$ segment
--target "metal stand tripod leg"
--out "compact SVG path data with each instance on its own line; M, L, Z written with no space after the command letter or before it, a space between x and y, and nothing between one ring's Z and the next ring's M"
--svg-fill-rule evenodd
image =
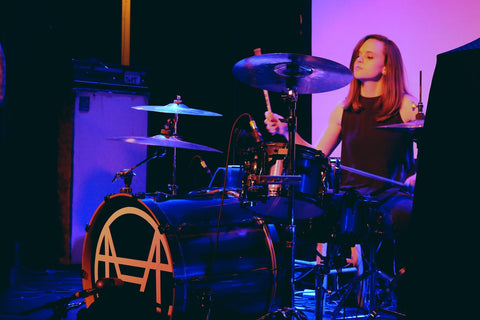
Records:
M346 288L339 303L333 312L331 319L336 319L340 311L343 307L348 296L357 284L360 284L363 280L367 285L368 291L366 297L362 302L364 303L363 307L369 314L369 319L373 319L382 311L400 317L406 317L403 314L382 308L384 301L378 302L377 297L376 287L379 277L383 278L389 283L388 290L392 290L401 274L398 275L394 278L392 278L376 267L375 256L376 253L375 248L376 244L371 242L363 246L369 249L367 262L368 268L364 273L350 280L348 284L344 287Z
M366 281L368 290L367 297L366 301L362 298L365 304L364 308L369 312L375 308L376 300L376 275L377 271L375 263L375 248L374 244L370 243L368 247L368 269L360 275L357 276L352 279L344 286L340 289L344 292L343 293L338 304L334 310L331 319L336 319L341 310L346 302L348 297L356 286L362 283L362 281ZM361 246L365 248L365 245Z
M407 315L402 313L390 310L383 308L384 299L378 303L378 304L370 313L368 319L375 319L378 315L381 312L396 316L399 319L406 319ZM398 281L404 274L406 270L405 268L400 269L397 274L393 279L392 278L388 286L388 291L390 292L394 290Z
M324 280L326 275L319 269L322 268L318 265L316 266L315 267L315 320L320 320L323 318L324 308L325 293L326 289L323 286Z
M313 269L315 277L314 276L315 300L315 320L321 320L324 314L325 294L330 292L327 288L327 277L330 275L358 272L362 269L358 263L358 256L362 257L360 253L355 252L358 250L357 245L350 250L352 257L351 259L352 267L341 267L335 264L335 260L332 256L332 252L334 245L327 243L318 243L316 250L316 260ZM307 265L312 265L312 262L308 262ZM297 260L304 263L306 263L301 260ZM348 257L344 258L348 261ZM327 249L332 246L333 248Z

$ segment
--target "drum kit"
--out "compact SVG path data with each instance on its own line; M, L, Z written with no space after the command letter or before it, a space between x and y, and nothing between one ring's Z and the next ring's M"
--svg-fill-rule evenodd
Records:
M162 202L144 195L133 195L129 187L133 170L140 165L160 155L155 155L130 169L116 174L114 179L125 178L125 186L119 194L107 196L94 214L87 230L82 261L84 288L91 288L99 279L115 277L155 297L158 311L167 319L190 319L194 316L200 319L223 319L232 313L247 319L276 319L278 315L291 319L307 319L303 313L295 308L294 293L296 222L322 215L323 209L321 200L331 186L327 185L327 177L338 164L333 165L321 152L295 145L296 119L296 105L299 94L312 94L334 90L349 84L353 77L348 68L334 61L306 55L287 53L257 54L237 62L232 69L233 75L243 83L262 90L282 93L289 108L288 125L289 143L261 143L245 153L238 198L225 198L225 186L217 193L204 193L180 196L175 193L176 148L222 153L222 151L180 139L177 131L178 115L210 116L217 117L222 114L186 107L178 95L172 103L162 106L137 106L136 110L174 114L160 134L149 137L126 136L110 138L117 141L174 149L172 196ZM412 123L382 127L378 129L417 133L423 126L423 118ZM341 167L372 178L385 179L355 169ZM87 297L87 305L95 303L97 296ZM275 225L279 222L283 227L282 231Z

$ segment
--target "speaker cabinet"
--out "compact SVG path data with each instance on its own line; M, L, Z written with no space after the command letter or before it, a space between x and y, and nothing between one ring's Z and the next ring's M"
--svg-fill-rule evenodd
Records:
M80 264L86 227L97 208L102 202L106 195L117 193L125 185L122 179L113 180L117 172L131 168L145 159L147 155L147 146L132 144L120 141L110 140L108 138L123 136L147 136L148 112L132 109L133 106L148 105L148 94L80 88L73 88L72 93L72 106L66 108L61 117L60 126L58 169L59 173L58 195L64 228L65 245L65 263ZM133 193L146 191L146 165L141 165L134 170L135 175L131 186Z

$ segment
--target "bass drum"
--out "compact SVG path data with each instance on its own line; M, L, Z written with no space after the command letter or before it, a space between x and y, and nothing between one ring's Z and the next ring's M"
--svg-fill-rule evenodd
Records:
M223 203L220 224L218 223L221 201L219 197L210 197L175 199L159 202L149 198L141 199L128 194L115 194L105 198L94 214L88 227L84 243L82 266L84 272L83 287L87 289L92 288L97 280L103 278L120 278L126 285L155 298L158 312L166 319L194 319L210 311L210 319L225 319L229 317L256 318L278 308L285 286L286 270L278 267L282 264L279 253L281 249L275 226L263 222L248 209L241 207L237 198L226 198ZM88 307L96 300L94 296L86 299Z

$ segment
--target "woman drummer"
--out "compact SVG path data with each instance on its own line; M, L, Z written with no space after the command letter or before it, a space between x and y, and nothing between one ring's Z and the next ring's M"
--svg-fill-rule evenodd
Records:
M416 119L418 100L407 92L405 82L403 61L397 45L385 36L373 34L362 38L353 50L350 67L354 77L351 83L347 97L335 108L330 116L326 132L315 147L328 157L342 140L341 161L342 165L400 182L413 189L415 182L413 146L413 138L407 133L380 130L375 127L392 124L405 123ZM341 190L355 190L360 194L377 200L380 205L379 210L384 216L383 232L395 241L395 258L397 271L404 266L405 250L404 244L413 202L413 196L401 188L376 179L342 170ZM265 112L266 129L272 134L279 134L288 139L287 125L278 114ZM296 144L313 147L296 132Z

